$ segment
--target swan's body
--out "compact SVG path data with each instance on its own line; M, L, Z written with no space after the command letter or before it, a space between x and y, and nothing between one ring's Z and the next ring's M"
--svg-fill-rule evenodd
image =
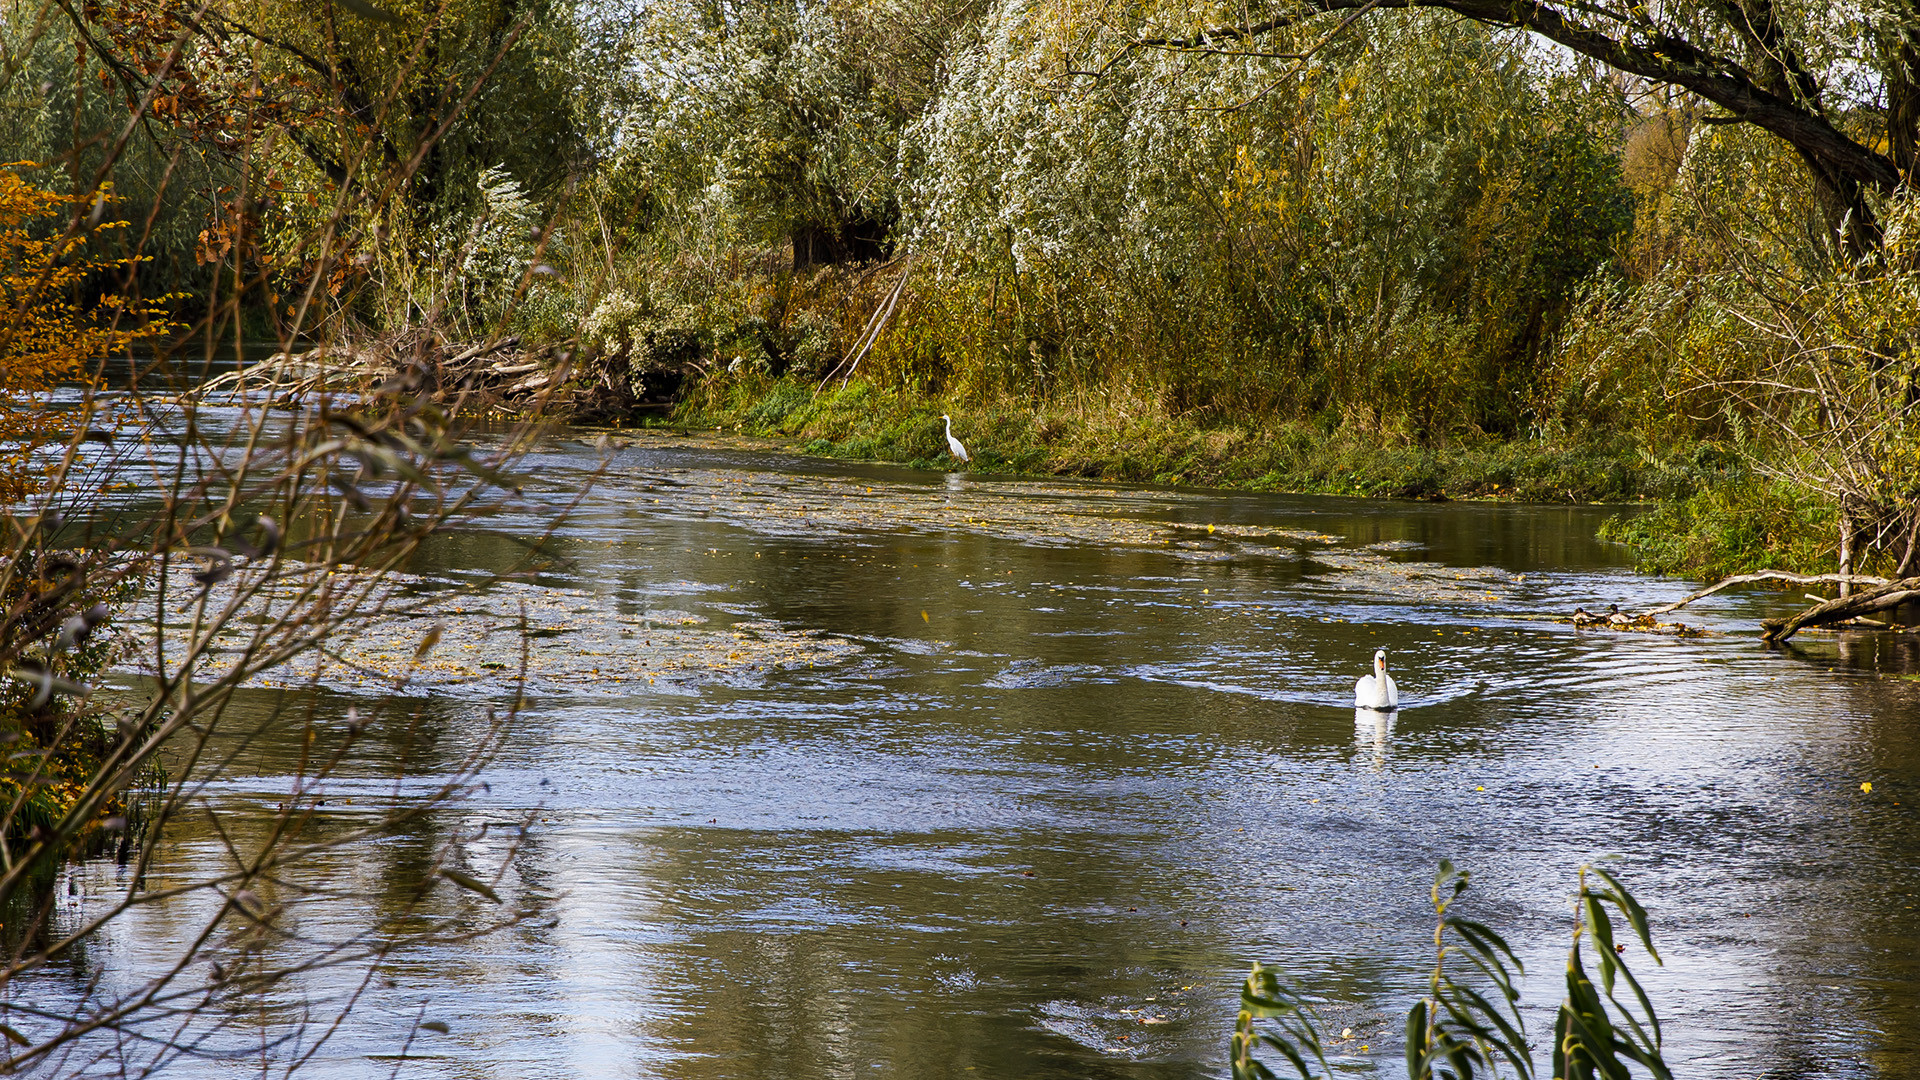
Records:
M1386 650L1376 650L1373 674L1361 677L1355 687L1355 708L1382 710L1396 709L1398 705L1397 687L1386 669Z
M946 423L946 440L950 451L955 458L962 462L970 462L970 457L965 447L952 433L950 416L942 413L942 418Z

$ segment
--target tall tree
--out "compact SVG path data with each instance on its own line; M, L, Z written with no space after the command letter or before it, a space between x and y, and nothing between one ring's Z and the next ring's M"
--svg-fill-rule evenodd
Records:
M1911 0L1879 0L1849 9L1809 0L1702 0L1676 3L1609 5L1567 0L1294 0L1262 10L1251 6L1217 22L1189 8L1152 10L1129 21L1135 32L1100 68L1075 72L1094 76L1141 50L1274 55L1270 43L1284 32L1341 17L1343 27L1362 14L1391 9L1440 8L1490 26L1521 28L1619 72L1686 90L1725 111L1713 120L1754 125L1790 145L1813 177L1833 230L1850 254L1860 256L1880 249L1882 237L1875 202L1912 182L1920 153L1920 11Z
M469 195L472 180L488 166L501 165L529 187L540 189L560 180L585 152L572 89L573 9L562 0L321 0L317 5L277 0L210 0L198 5L154 0L94 0L70 12L79 37L114 76L129 108L149 123L170 126L210 151L259 160L266 133L295 146L312 168L337 187L361 182L377 186L405 174L421 206Z
M637 5L626 44L629 68L624 90L633 105L622 119L621 162L661 198L685 205L702 204L738 234L763 242L790 241L796 265L865 260L881 254L901 213L898 185L900 133L926 106L938 86L940 65L952 38L969 32L984 5L978 0L911 3L906 0L832 0L818 4L781 0L661 0Z

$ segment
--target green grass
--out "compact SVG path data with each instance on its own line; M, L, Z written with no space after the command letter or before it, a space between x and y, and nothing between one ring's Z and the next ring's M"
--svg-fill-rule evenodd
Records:
M1442 446L1426 445L1400 431L1359 422L1215 422L1168 416L1148 403L1113 395L1093 403L1029 404L938 400L860 382L819 391L802 382L762 379L708 384L681 404L674 422L792 440L808 453L829 457L897 462L930 468L951 468L940 413L949 412L979 471L1045 474L1268 491L1406 498L1486 498L1536 502L1608 502L1686 495L1726 471L1702 455L1658 460L1619 439L1457 440Z
M1483 436L1430 446L1397 429L1351 418L1344 421L1216 421L1168 416L1151 402L1117 394L1079 403L944 400L858 381L817 391L807 382L763 379L719 379L699 387L677 408L673 423L783 439L816 456L901 463L934 470L958 467L946 449L940 413L950 413L977 471L1078 477L1292 493L1415 499L1472 499L1538 503L1657 502L1653 511L1621 515L1603 525L1601 536L1633 547L1642 569L1656 573L1710 576L1767 568L1814 571L1832 568L1833 507L1800 491L1756 476L1723 447L1698 442L1653 453L1624 435L1597 433L1503 440Z

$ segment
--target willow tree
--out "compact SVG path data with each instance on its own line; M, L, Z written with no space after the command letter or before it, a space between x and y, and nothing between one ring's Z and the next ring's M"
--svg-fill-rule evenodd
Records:
M916 244L947 253L954 274L990 275L1006 284L978 307L1011 356L1003 382L1120 381L1154 389L1172 410L1213 409L1236 419L1268 412L1292 418L1349 414L1435 442L1477 431L1516 433L1543 350L1578 283L1609 260L1632 211L1609 144L1622 112L1612 87L1537 63L1518 37L1439 17L1377 22L1343 36L1298 69L1280 57L1146 56L1088 85L1061 87L1053 77L1060 55L1047 8L1009 2L996 8L976 45L956 55L939 102L914 129Z
M416 201L434 203L449 185L500 164L534 188L551 186L580 163L584 149L573 67L576 38L574 12L563 0L327 0L315 4L270 0L225 0L193 6L142 0L96 0L72 12L82 43L102 61L129 107L147 101L145 123L167 125L209 151L256 157L267 132L291 146L331 185L377 184L405 170Z
M467 303L461 279L470 237L488 231L504 192L515 206L526 194L554 193L591 158L575 12L566 0L319 0L214 0L193 6L154 0L91 0L84 4L18 5L7 14L22 57L60 51L66 72L42 88L68 83L70 127L51 132L71 163L99 159L109 171L73 168L73 188L84 194L146 168L136 187L158 204L169 189L192 188L190 248L204 270L195 280L206 310L272 310L278 320L351 313L389 326Z
M1124 22L1134 28L1118 51L1103 58L1107 68L1140 50L1258 56L1301 52L1293 30L1335 34L1363 14L1401 9L1441 9L1490 26L1519 28L1617 72L1685 90L1723 111L1711 121L1753 125L1785 143L1803 161L1828 210L1834 231L1857 258L1877 248L1882 237L1875 200L1891 197L1911 178L1920 156L1920 12L1910 0L1877 0L1855 7L1789 0L1711 0L1699 3L1612 5L1504 0L1293 0L1284 4L1242 7L1222 18L1217 9L1148 8ZM1081 77L1100 74L1081 66Z
M668 0L635 6L624 33L623 110L618 168L657 203L673 206L688 220L718 222L726 236L751 244L790 243L795 265L872 259L886 251L901 209L897 178L900 131L924 108L938 83L938 70L950 40L969 31L982 5L976 0L909 3L902 0L832 0L821 5L784 0Z
M1289 91L1347 37L1423 9L1534 37L1541 56L1583 64L1628 88L1659 88L1702 121L1697 132L1751 131L1795 160L1820 224L1811 234L1817 257L1788 256L1724 227L1706 238L1715 255L1659 286L1678 298L1684 338L1711 344L1669 364L1660 385L1672 412L1723 422L1722 433L1741 439L1750 468L1812 494L1832 508L1843 592L1863 558L1882 558L1897 578L1920 571L1920 472L1910 451L1920 418L1920 340L1912 323L1893 314L1913 309L1912 183L1920 154L1920 15L1911 0L1874 0L1839 7L1805 0L1708 0L1698 3L1606 5L1563 0L1299 0L1224 6L1106 0L1091 6L1039 1L1029 19L1053 51L1055 86L1087 96L1143 67L1184 62L1203 83L1221 64L1274 65L1272 78L1229 109Z

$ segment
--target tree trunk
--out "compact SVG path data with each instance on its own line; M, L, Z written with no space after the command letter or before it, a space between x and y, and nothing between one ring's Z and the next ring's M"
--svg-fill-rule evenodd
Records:
M1920 562L1916 562L1916 557L1920 555L1920 500L1910 508L1911 521L1903 555L1895 572L1896 577L1906 576L1920 569Z
M1853 571L1854 554L1853 545L1855 530L1851 516L1843 502L1839 518L1840 535L1839 540L1838 571L1839 575L1851 575ZM1851 580L1843 576L1839 588L1839 597L1843 599L1851 595Z
M1845 596L1817 605L1788 619L1763 620L1763 639L1769 642L1786 641L1801 628L1840 622L1861 615L1892 608L1920 596L1920 576L1892 581L1852 596Z
M1920 49L1910 42L1904 42L1897 47L1898 63L1887 82L1888 113L1887 118L1890 147L1894 161L1911 183L1920 164Z

